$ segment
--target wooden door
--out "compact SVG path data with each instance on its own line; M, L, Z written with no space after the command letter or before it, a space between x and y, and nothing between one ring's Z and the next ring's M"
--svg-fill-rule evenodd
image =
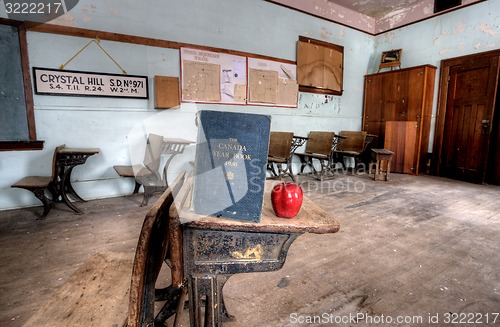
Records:
M385 124L385 135L384 148L393 152L394 152L393 159L391 165L391 172L404 173L411 174L416 172L416 154L415 147L417 135L416 130L417 121L387 121Z
M450 67L450 73L443 140L443 150L440 170L442 175L452 178L477 183L484 182L487 165L488 154L493 116L493 110L498 77L498 56L475 60L471 60L466 63Z

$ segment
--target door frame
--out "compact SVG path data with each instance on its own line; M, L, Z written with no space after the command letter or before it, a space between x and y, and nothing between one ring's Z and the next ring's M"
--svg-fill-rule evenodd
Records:
M498 56L500 57L500 50L494 50L492 51L484 52L465 56L447 59L441 61L440 78L438 89L438 98L435 129L431 167L433 175L442 176L441 170L442 162L441 163L446 118L448 90L448 84L450 77L450 70L452 66L461 65L479 58L486 59ZM495 110L496 104L496 98L492 99L494 105L493 110ZM494 136L490 132L490 138ZM489 166L487 162L486 170ZM499 88L497 83L497 91ZM488 149L489 152L492 149ZM484 172L487 174L487 170Z

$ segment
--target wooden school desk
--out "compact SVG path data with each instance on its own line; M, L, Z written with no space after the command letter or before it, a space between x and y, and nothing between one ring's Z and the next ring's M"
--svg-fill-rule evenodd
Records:
M298 236L305 233L312 233L321 234L338 232L340 226L338 221L310 200L304 197L300 213L295 217L291 219L278 218L273 211L270 198L270 192L276 181L266 181L261 223L251 223L206 216L197 215L190 207L189 197L179 212L183 233L183 245L184 273L187 280L189 292L190 321L192 327L202 326L202 318L205 317L205 326L222 326L222 316L225 310L222 297L222 288L229 277L237 273L271 271L280 269L284 264L289 247ZM206 314L201 315L203 306Z

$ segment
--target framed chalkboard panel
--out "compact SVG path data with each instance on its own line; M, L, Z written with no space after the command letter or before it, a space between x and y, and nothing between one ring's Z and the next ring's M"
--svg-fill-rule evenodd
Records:
M0 73L0 141L19 140L29 140L29 136L26 113L26 105L24 91L24 86L21 61L20 52L18 31L15 26L4 25L0 25L0 62L4 63Z
M0 60L3 64L0 70L0 150L41 149L43 145L43 141L37 141L34 120L33 107L33 103L27 55L26 34L24 26L17 22L3 19L0 19Z

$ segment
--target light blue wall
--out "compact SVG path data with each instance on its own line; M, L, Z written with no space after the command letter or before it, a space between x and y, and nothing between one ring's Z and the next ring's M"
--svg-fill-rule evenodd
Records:
M173 137L196 140L195 111L202 109L210 109L272 114L272 129L294 132L305 136L311 130L361 129L364 74L376 72L382 51L398 48L403 48L402 67L426 64L439 65L442 59L495 49L500 45L499 24L500 0L491 0L375 37L260 0L154 0L146 1L118 0L98 1L80 0L79 4L69 13L54 23L82 28L127 34L242 51L291 60L296 59L296 40L302 35L344 46L344 95L326 100L324 96L301 93L298 109L245 106L182 104L180 109L154 110L153 99L143 100L49 96L34 95L35 115L38 138L45 141L44 151L0 152L0 210L41 204L29 191L9 188L12 183L27 175L47 175L50 170L52 152L55 146L63 144L74 147L100 147L101 153L89 159L85 165L75 169L73 175L75 189L86 199L115 196L131 193L133 181L118 177L112 165L140 162L144 153L141 145L150 131ZM176 50L104 41L100 41L102 45L129 74L148 75L151 89L153 75L179 76L179 54ZM90 40L74 37L28 32L29 59L31 65L57 69ZM94 44L68 65L67 69L98 72L119 73L121 72ZM169 177L169 181L182 169L189 169L188 161L194 158L194 148L190 147L183 156L175 159ZM434 112L437 101L437 91L434 101Z
M75 147L100 147L101 153L90 158L85 165L75 168L72 176L75 189L84 198L88 199L129 194L133 188L132 180L120 177L113 171L112 165L141 162L144 152L142 145L148 132L155 132L166 136L196 140L195 113L201 109L210 109L270 114L272 118L272 130L292 131L305 137L310 130L361 129L363 81L374 47L374 37L357 31L259 0L211 0L101 1L82 0L70 13L51 23L101 31L113 32L241 51L295 61L297 36L302 35L344 46L344 94L340 97L331 97L326 100L324 96L301 93L299 109L252 106L209 105L182 104L179 109L154 110L153 97L146 100L51 96L34 95L36 124L38 138L46 142L42 151L0 152L0 210L41 204L30 192L20 189L11 189L10 185L26 175L49 175L53 149L60 144ZM151 96L154 75L179 76L179 54L176 50L105 41L100 43L129 74L149 76ZM58 68L91 40L80 38L32 32L28 32L29 61L31 66ZM91 45L67 65L65 69L97 72L120 73L119 69L95 44ZM194 147L190 147L185 154L174 159L169 174L169 181L182 169L190 169L189 160L194 159Z

